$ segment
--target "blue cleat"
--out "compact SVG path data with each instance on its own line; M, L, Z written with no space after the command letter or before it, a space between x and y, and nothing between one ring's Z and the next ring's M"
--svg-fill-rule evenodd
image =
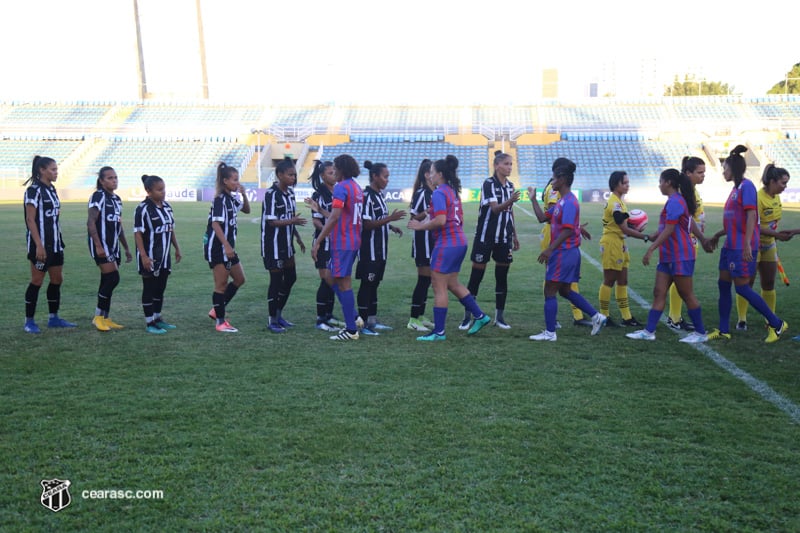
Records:
M479 331L486 325L490 323L491 319L488 315L484 313L482 317L474 320L473 324L468 331L468 335L474 335Z
M29 320L25 322L24 329L25 332L33 334L38 334L42 333L38 325L32 320Z
M55 316L48 319L48 328L73 328L77 327L77 324L69 322L58 316Z
M424 336L417 337L416 340L419 341L433 342L438 341L445 341L447 337L443 334L431 333Z

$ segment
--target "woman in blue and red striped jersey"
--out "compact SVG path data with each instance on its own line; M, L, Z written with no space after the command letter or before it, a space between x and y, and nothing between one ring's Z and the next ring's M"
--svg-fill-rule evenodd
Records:
M417 337L417 341L444 341L448 301L448 291L454 294L473 318L473 323L468 332L471 336L490 322L490 318L481 310L470 291L458 279L458 274L467 250L467 244L463 229L463 210L459 196L461 188L460 180L457 175L458 160L455 156L449 155L444 159L435 161L430 172L431 186L435 188L432 194L431 218L425 221L411 219L408 224L408 228L415 231L432 231L436 239L431 255L431 269L434 294L434 329L429 335Z
M545 299L544 308L546 328L542 333L530 336L529 340L542 341L557 341L556 330L558 305L556 295L559 294L592 318L592 335L596 335L606 322L608 318L598 311L580 294L572 290L571 284L579 281L581 257L579 248L581 241L580 208L578 200L571 191L576 165L571 160L563 159L553 170L552 189L560 194L560 199L545 214L536 199L536 189L529 186L528 191L535 214L540 222L551 221L551 243L538 257L539 263L547 263L544 292Z
M730 316L732 307L731 284L735 285L736 293L746 299L748 303L765 317L768 323L768 334L764 341L768 343L776 342L788 327L787 323L775 314L761 296L754 291L750 285L750 279L756 272L757 255L760 245L760 231L758 221L758 202L756 186L745 175L747 164L742 154L748 150L745 146L737 145L730 153L723 163L723 176L727 182L733 181L734 186L725 204L723 214L723 229L717 232L712 239L712 244L716 246L719 238L725 234L726 238L720 253L719 268L719 310L720 326L709 334L709 338L714 339L723 338L730 339Z
M702 317L701 306L693 291L693 276L696 257L696 250L692 236L692 232L700 239L706 250L710 250L708 242L692 218L697 208L693 184L688 176L675 169L667 169L660 174L659 187L663 195L668 197L659 219L658 231L649 237L652 243L643 257L642 263L649 266L651 254L658 248L659 260L656 271L656 280L653 292L653 300L645 329L626 334L628 338L642 340L655 340L655 329L666 305L666 298L670 285L674 282L680 296L686 304L688 313L696 329L679 341L689 343L700 343L708 340Z
M352 268L361 245L361 232L363 197L362 190L356 180L360 173L360 167L354 158L347 154L341 154L334 159L334 167L338 184L334 186L331 212L315 241L311 253L313 260L317 261L320 246L330 234L330 268L333 281L333 288L342 307L345 326L338 334L330 337L331 340L351 341L359 339L358 331L361 320L356 320L355 300L352 288Z

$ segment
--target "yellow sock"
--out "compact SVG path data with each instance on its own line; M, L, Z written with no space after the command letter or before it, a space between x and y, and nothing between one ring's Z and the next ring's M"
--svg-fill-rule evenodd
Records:
M736 305L738 316L738 321L740 322L744 321L745 323L747 319L747 313L749 304L747 300L741 296L737 294L736 297Z
M761 295L769 307L774 314L776 307L776 290L767 290L761 289Z
M611 287L601 283L599 290L599 312L607 316L609 315L610 302L611 296Z
M581 320L584 318L583 313L580 309L572 305L571 307L574 320ZM570 287L573 292L579 293L578 283L572 283Z
M672 283L669 290L669 317L673 322L677 322L681 319L682 307L682 300L678 292L676 285Z
M630 320L632 316L629 305L628 289L627 285L621 285L617 284L615 288L615 295L618 306L623 320Z

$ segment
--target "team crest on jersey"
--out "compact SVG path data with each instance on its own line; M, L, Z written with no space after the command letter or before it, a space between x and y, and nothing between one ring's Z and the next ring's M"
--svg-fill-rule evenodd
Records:
M733 190L731 194L731 199L735 201L738 197L738 190Z
M71 484L69 480L50 479L52 480L41 480L43 491L40 500L43 506L54 512L58 512L68 506L71 502L71 497L68 489Z
M484 262L484 258L483 254L476 254L475 257L475 262L480 263Z

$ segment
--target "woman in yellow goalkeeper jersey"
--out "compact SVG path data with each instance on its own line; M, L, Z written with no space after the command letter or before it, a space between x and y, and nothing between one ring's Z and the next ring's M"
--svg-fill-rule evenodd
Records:
M790 176L788 171L769 163L765 168L761 179L763 186L758 192L758 214L760 226L760 245L757 260L757 266L761 287L761 295L771 310L775 313L776 303L775 281L778 267L777 241L787 241L795 234L800 233L800 229L778 231L778 225L782 216L782 207L780 195L787 187ZM747 330L748 301L737 294L737 304L738 320L736 330ZM751 287L755 281L755 275L750 280Z
M599 312L609 317L609 311L612 289L616 284L615 297L622 317L621 326L644 327L631 315L628 296L628 269L630 262L630 255L625 240L628 235L648 242L648 235L628 226L629 213L623 198L628 193L630 182L626 172L617 170L611 173L609 180L610 195L603 211L603 231L600 241L601 258L603 269L603 281L599 290ZM614 327L618 324L608 317L606 327Z

